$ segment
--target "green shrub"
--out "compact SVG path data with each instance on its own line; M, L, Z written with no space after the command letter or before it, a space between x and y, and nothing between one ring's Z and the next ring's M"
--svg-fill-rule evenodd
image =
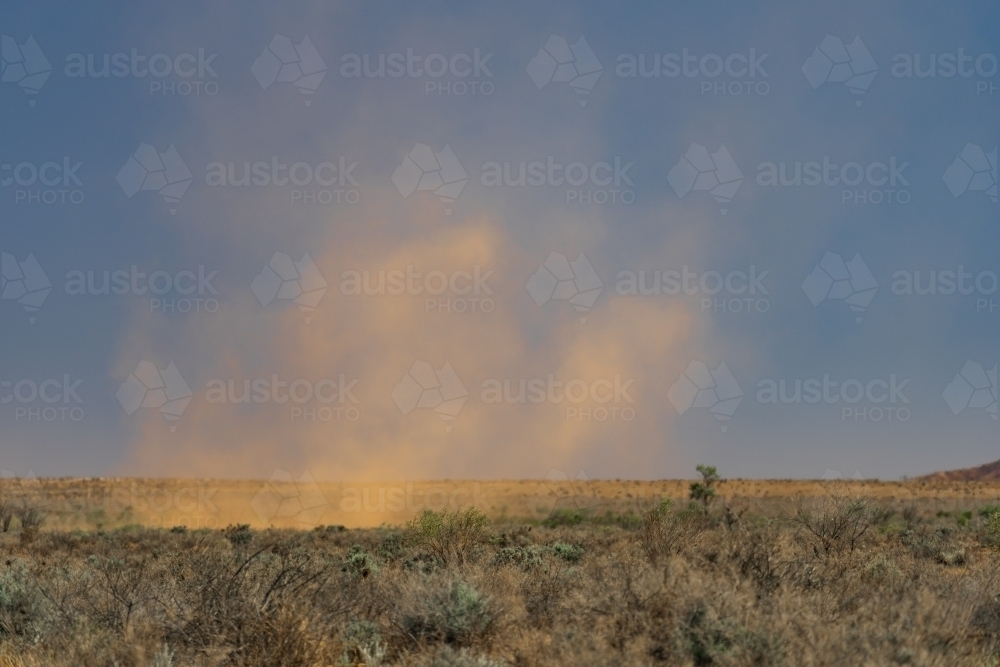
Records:
M468 645L488 633L494 621L489 600L474 587L462 580L456 580L448 587L434 591L424 599L422 609L404 616L402 624L406 632L415 639L437 641L461 646Z
M361 619L350 619L342 631L340 637L344 647L340 660L341 665L354 665L360 663L371 666L379 665L386 655L386 648L377 624Z
M223 534L233 547L243 547L249 544L253 536L249 524L238 524L236 525L230 525L223 529Z
M554 555L568 562L573 563L579 562L584 553L584 548L576 545L561 543L554 543L551 548Z
M994 546L1000 547L1000 508L992 512L987 516L986 521L985 529L988 542Z
M564 509L560 509L552 512L542 523L543 527L554 528L565 526L576 526L584 522L586 519L585 515L576 510Z
M349 550L343 562L342 571L346 572L352 575L365 578L374 573L378 572L379 568L376 559L362 546L355 544Z
M42 631L49 617L48 605L40 591L31 583L30 576L23 566L17 566L5 570L0 576L0 635L7 639L17 639L33 643L40 640Z
M525 571L530 570L542 564L543 560L539 548L534 546L515 546L513 547L504 547L498 550L491 559L490 564L495 567L515 566Z
M469 507L464 510L450 511L446 509L440 512L428 510L406 524L406 536L409 542L428 551L442 562L447 564L453 562L463 563L471 556L473 548L488 541L489 518L475 507Z

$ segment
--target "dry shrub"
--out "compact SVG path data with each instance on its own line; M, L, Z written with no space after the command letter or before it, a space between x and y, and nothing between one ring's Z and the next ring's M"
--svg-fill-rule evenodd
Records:
M815 548L826 554L836 554L848 549L852 554L861 540L870 529L887 518L886 510L871 498L832 494L819 501L818 507L810 509L804 503L799 505L795 520L804 530L804 534L811 538Z
M664 497L658 504L643 513L639 534L639 540L644 553L655 568L668 558L679 553L684 549L694 544L702 531L706 526L706 518L703 513L690 509L679 512L674 512L671 498Z

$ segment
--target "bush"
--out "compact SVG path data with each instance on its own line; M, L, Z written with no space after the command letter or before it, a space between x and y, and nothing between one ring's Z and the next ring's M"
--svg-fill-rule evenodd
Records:
M29 543L35 539L45 519L44 513L37 508L28 505L24 505L15 513L21 525L21 532L20 536L23 543Z
M428 510L406 524L406 535L409 542L428 551L443 563L463 563L469 558L474 547L487 541L489 520L481 511L474 507L469 507L464 510L450 511L446 509L440 512Z
M350 619L340 634L344 648L340 661L341 665L354 665L360 663L372 667L381 663L386 653L386 647L383 641L377 624L369 621L357 619Z
M884 520L888 513L870 498L833 495L824 500L817 511L813 512L800 505L795 520L813 540L816 550L821 549L825 554L838 553L847 548L853 553L859 542L871 527Z
M483 656L475 656L470 653L468 649L463 649L456 651L449 646L444 646L430 662L428 667L504 667L504 662L489 659Z
M542 564L542 557L539 548L534 546L518 546L514 547L503 547L496 552L490 562L493 567L515 566L525 571L530 570Z
M355 544L350 549L344 560L342 571L343 571L362 578L366 578L371 574L378 571L378 565L376 559L365 549L362 546Z
M1000 509L996 509L986 516L985 530L987 539L990 544L997 547L1000 547Z
M704 518L696 513L688 511L678 513L673 511L672 499L663 496L659 504L646 511L642 516L640 531L640 543L644 554L654 566L659 566L662 560L679 553L696 539L703 528Z
M568 562L573 563L579 562L584 553L584 548L576 545L561 543L554 543L551 548L554 555Z
M21 639L33 644L41 639L41 633L49 614L48 606L41 592L31 583L28 572L21 566L6 569L0 577L0 634L7 639Z
M429 640L458 645L469 645L477 639L487 634L493 623L489 600L474 587L462 580L456 580L450 586L433 591L424 599L423 608L404 616L402 625L408 635L417 640Z
M584 522L586 518L582 513L576 510L564 509L559 509L551 513L542 523L543 527L554 528L565 526L576 526Z

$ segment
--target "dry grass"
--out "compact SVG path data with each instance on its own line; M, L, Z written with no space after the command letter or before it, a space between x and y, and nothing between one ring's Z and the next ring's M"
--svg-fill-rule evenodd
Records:
M215 665L497 667L501 665L858 666L912 665L950 667L1000 665L1000 518L973 514L891 512L882 500L855 495L847 485L820 497L799 500L794 510L760 514L721 495L710 505L652 501L634 515L558 511L543 522L487 518L474 509L420 516L405 527L350 530L330 526L307 531L255 530L243 524L217 530L127 528L107 531L38 531L35 516L22 510L0 540L0 666L211 666Z

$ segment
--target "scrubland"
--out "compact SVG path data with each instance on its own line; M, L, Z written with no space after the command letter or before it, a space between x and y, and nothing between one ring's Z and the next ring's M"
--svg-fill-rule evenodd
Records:
M724 492L726 485L707 476L678 497L652 498L626 512L554 504L539 518L465 507L426 510L406 522L364 529L322 524L309 529L255 528L240 523L218 528L120 526L69 530L46 523L46 513L23 497L0 506L0 628L0 666L213 666L217 665L497 667L502 665L825 666L941 665L950 667L1000 665L1000 510L988 503L942 511L881 497L856 484L827 483L810 496L787 497L769 507Z

